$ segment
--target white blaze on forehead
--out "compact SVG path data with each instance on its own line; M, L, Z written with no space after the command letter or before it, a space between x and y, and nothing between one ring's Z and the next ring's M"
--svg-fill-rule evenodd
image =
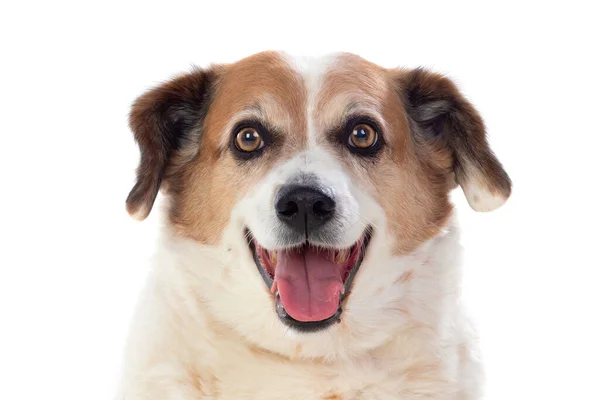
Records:
M379 109L381 105L378 96L370 94L368 90L363 90L362 82L367 82L368 87L379 86L371 84L375 78L365 73L363 78L355 83L355 74L361 72L360 59L349 59L339 54L335 54L317 58L297 58L282 54L283 58L301 82L305 92L304 103L295 102L293 107L300 106L295 123L307 127L301 132L291 129L282 129L288 141L294 135L305 135L306 141L296 141L297 147L288 147L294 153L285 156L269 168L269 172L235 207L232 220L241 221L241 225L246 226L260 245L268 249L280 249L290 245L286 241L288 229L275 213L274 198L283 185L296 183L299 177L306 176L314 177L317 183L333 194L336 204L336 216L329 229L330 240L329 245L339 248L347 248L357 242L369 225L384 226L385 214L376 201L356 184L340 159L336 148L325 143L328 137L326 130L337 126L350 114L368 115L383 126ZM279 118L273 114L271 109L263 111L272 123ZM360 64L354 68L354 61ZM338 80L344 84L337 85Z
M325 75L340 56L340 52L317 57L302 57L294 56L284 53L283 55L291 67L303 78L304 84L307 90L307 110L306 108L308 146L311 147L315 146L317 142L316 138L317 134L312 116L318 99L318 94L321 88L322 82Z

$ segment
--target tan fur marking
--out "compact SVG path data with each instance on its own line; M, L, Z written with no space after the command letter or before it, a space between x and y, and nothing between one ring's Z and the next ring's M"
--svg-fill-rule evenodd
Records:
M423 392L427 393L429 385L438 385L442 386L446 385L450 385L450 383L444 375L443 365L442 365L441 360L439 363L431 364L426 363L413 365L405 371L404 377L408 383L412 384L413 388L409 391L407 393L421 394Z
M410 271L408 271L401 275L398 281L402 283L406 283L412 280L414 273L412 270Z
M343 395L338 393L331 393L333 394L329 394L321 398L323 400L343 400Z
M361 106L368 109L377 109L384 124L382 135L387 145L380 155L379 160L375 161L349 156L347 150L339 146L335 147L340 161L357 182L374 197L386 212L392 237L397 238L393 251L400 254L409 252L421 243L437 234L450 214L451 208L448 197L449 188L445 177L425 166L418 156L410 131L405 108L398 93L392 72L353 55L348 54L340 57L324 78L322 89L313 118L318 124L320 132L326 132L340 122L334 116L350 106ZM438 156L438 162L449 168L451 164L451 159Z
M297 343L295 347L294 353L294 357L299 357L301 354L303 350L301 343Z
M172 198L171 220L178 234L189 237L206 244L215 244L219 241L221 233L228 221L232 208L269 170L276 161L290 157L306 140L306 123L305 118L306 94L300 78L277 53L261 53L225 67L216 89L211 106L206 117L200 145L201 149L196 158L172 174L179 183L180 191ZM281 147L272 151L268 148L262 157L250 163L239 163L228 148L231 134L230 130L236 122L233 118L251 108L261 109L256 114L281 132Z

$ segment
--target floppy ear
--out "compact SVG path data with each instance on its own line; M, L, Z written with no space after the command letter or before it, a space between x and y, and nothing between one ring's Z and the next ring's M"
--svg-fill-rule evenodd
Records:
M486 137L485 127L482 118L476 110L463 96L452 81L438 74L420 68L402 73L400 84L408 114L417 138L444 146L452 154L454 175L457 183L461 186L470 205L475 211L491 211L503 205L511 193L511 180L489 146Z
M196 69L190 73L179 76L141 95L134 103L130 112L129 124L140 150L141 156L140 163L137 169L137 180L126 201L126 207L129 214L135 219L142 220L146 218L150 212L161 185L162 180L170 161L192 130L198 129L204 114L209 98L208 89L214 76L213 72Z

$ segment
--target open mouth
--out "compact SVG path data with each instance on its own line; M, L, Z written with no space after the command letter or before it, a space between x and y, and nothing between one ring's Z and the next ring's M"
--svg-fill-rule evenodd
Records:
M290 249L272 250L265 249L252 237L251 232L247 231L248 243L257 267L266 284L275 297L277 314L284 323L300 331L314 331L326 328L335 322L339 322L342 311L342 301L349 293L352 282L363 260L373 231L369 227L358 241L350 247L345 249L330 248L312 245L308 242Z

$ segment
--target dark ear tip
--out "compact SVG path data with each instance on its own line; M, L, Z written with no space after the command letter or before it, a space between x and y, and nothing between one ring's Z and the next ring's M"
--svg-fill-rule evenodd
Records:
M508 199L510 197L512 190L512 181L509 175L506 171L503 165L497 158L495 154L491 150L489 158L492 162L492 167L488 174L493 183L493 186L503 195Z
M512 192L513 183L511 179L504 169L503 170L503 179L502 190L506 197L508 198L511 196Z

